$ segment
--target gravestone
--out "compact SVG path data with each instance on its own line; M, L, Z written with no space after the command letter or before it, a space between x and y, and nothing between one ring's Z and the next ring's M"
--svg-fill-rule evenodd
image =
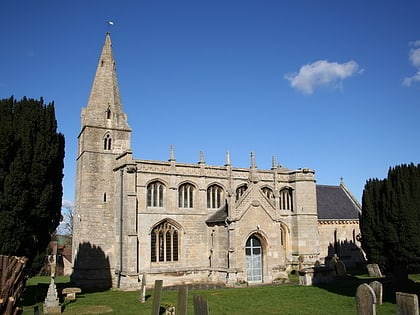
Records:
M398 315L418 315L419 311L418 298L416 294L412 294L400 292L396 292L397 314Z
M382 303L383 291L383 287L381 282L377 281L373 281L369 283L369 285L373 290L375 294L377 303L375 304L381 305Z
M375 315L376 313L376 298L375 294L373 290L368 284L365 283L358 286L356 293L357 314L360 315Z
M197 315L207 315L209 314L209 310L208 303L207 299L203 297L195 295L193 299L194 305L194 314Z
M145 303L146 299L146 275L144 272L141 279L141 297L140 299L141 303Z
M383 276L380 269L378 264L368 264L367 266L368 272L370 277L378 278Z
M188 287L185 285L178 287L177 305L177 309L176 314L179 315L187 315L188 295Z
M163 280L155 280L155 285L153 297L152 310L151 315L160 315L160 308L161 294L162 290Z
M346 274L346 267L343 261L339 260L338 259L335 265L335 269L337 276L345 276Z

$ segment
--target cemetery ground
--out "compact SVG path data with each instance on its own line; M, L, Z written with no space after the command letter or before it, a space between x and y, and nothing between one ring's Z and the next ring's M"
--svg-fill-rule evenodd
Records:
M210 314L338 314L343 315L356 313L356 303L355 296L357 287L363 283L368 283L374 280L382 282L384 290L383 304L376 307L376 314L396 314L395 289L391 281L387 278L372 278L366 274L342 276L332 283L313 286L304 286L298 285L298 277L292 275L289 284L250 286L244 286L235 288L200 290L189 288L188 295L188 314L194 314L193 305L193 296L198 295L208 299ZM102 292L83 292L77 295L76 301L64 301L60 299L62 307L62 314L76 315L89 314L122 314L126 315L137 314L151 314L154 290L147 290L145 303L140 302L140 292L125 292L114 290L109 290ZM35 277L28 280L24 297L24 315L32 315L36 306L40 309L38 314L42 314L42 305L50 279L49 277ZM163 289L161 300L161 306L176 305L177 299L177 289L167 290ZM411 285L405 288L405 292L420 294L420 274L410 275ZM70 286L68 277L57 277L56 283L60 293L63 287Z

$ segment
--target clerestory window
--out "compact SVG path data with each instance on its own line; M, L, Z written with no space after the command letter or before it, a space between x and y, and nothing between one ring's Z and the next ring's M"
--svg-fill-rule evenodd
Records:
M161 182L157 181L150 183L147 187L147 206L150 207L163 207L164 205L164 186Z
M240 197L244 194L247 189L248 188L246 184L239 186L236 190L236 201L240 199Z
M216 209L221 207L223 203L224 196L222 187L218 185L213 185L208 187L207 192L207 208Z
M293 212L293 192L291 188L285 188L280 191L280 209L283 210L292 210Z
M185 184L181 185L178 190L178 194L179 208L193 208L194 187L194 186L188 183Z

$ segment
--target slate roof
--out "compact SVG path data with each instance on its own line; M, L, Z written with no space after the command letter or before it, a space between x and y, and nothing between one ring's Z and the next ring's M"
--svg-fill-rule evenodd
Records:
M317 198L318 220L359 220L359 215L361 211L361 206L344 185L340 184L339 186L316 185Z
M227 208L228 208L226 203L225 205L218 210L208 219L206 221L207 224L225 222L228 213Z

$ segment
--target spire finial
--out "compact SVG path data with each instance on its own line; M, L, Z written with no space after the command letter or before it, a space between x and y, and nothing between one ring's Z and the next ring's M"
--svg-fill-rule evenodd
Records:
M175 161L174 145L172 144L171 143L170 150L170 156L169 161Z

